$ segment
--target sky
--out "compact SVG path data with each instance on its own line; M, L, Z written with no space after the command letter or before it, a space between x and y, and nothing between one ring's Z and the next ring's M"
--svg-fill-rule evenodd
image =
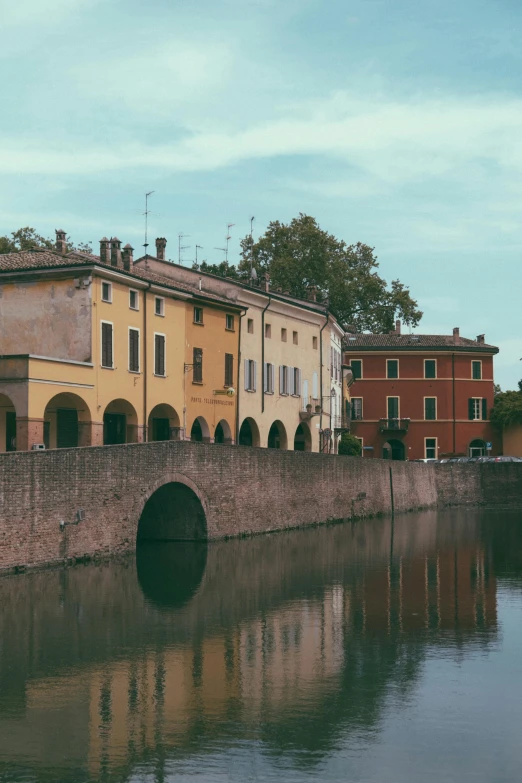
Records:
M351 244L360 241L375 247L384 279L401 279L425 313L417 332L449 334L456 325L467 338L486 333L486 341L500 347L495 376L503 389L515 388L522 372L520 265L522 233L522 3L512 0L277 0L18 0L0 0L2 39L0 50L0 236L30 224L46 237L61 227L76 241L91 241L97 253L101 236L116 236L140 250L144 240L144 194L150 190L149 241L166 236L168 257L178 261L178 235L183 232L183 263L192 263L197 243L200 260L222 261L228 224L232 222L229 260L238 260L240 239L249 231L251 215L257 237L272 220L289 221L301 212L315 216L322 228Z

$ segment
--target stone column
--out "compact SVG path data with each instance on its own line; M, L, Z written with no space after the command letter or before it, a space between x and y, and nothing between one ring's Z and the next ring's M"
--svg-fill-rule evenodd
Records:
M103 446L103 441L104 427L103 422L91 422L91 443L88 445L97 446Z
M27 417L17 417L16 422L16 451L24 451L31 450L33 443L44 443L44 419L35 419Z

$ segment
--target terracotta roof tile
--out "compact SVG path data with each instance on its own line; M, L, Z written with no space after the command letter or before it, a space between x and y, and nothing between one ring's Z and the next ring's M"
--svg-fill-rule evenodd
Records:
M355 350L376 350L380 348L395 350L419 350L423 348L432 349L443 348L484 351L498 353L498 348L489 344L479 343L475 340L463 337L455 337L451 335L439 335L405 334L401 335L393 334L352 334L345 337L342 345L346 351Z

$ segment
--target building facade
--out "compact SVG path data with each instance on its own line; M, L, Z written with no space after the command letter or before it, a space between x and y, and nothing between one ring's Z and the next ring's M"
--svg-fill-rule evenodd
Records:
M347 335L344 341L344 360L351 368L356 381L351 401L352 433L361 440L364 457L380 457L403 460L439 458L445 455L477 456L501 453L501 443L489 420L494 394L493 358L499 349L485 343L484 334L473 340L462 337L457 327L451 335L403 335L398 321L395 331L386 335L363 334Z

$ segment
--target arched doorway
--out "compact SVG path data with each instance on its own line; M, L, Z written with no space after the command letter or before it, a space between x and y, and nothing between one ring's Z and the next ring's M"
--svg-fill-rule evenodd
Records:
M295 433L294 440L294 450L299 451L311 451L311 435L309 427L305 423L301 422L298 426Z
M281 421L277 420L271 426L268 437L268 448L270 448L286 450L288 446L287 436L285 428Z
M16 451L16 411L12 401L6 394L0 394L0 451Z
M195 420L192 426L190 436L190 440L197 442L210 443L210 431L207 423L203 416L198 416Z
M483 440L479 439L474 439L469 446L469 456L474 457L487 456L487 444Z
M137 414L133 406L127 401L123 399L118 399L113 401L106 407L103 418L103 441L104 445L113 445L138 442L138 423Z
M179 440L180 436L180 420L178 415L174 408L167 404L157 404L151 411L148 418L148 441L155 441Z
M215 430L214 439L215 443L231 445L232 443L232 434L230 426L226 420L222 419L217 425Z
M51 398L44 411L44 441L46 448L71 448L82 446L91 445L92 430L90 409L84 400L76 394L70 393L61 393Z
M260 446L260 435L258 427L254 419L248 417L244 419L239 432L239 445L258 447Z
M395 439L391 439L383 445L382 456L383 459L389 459L399 461L405 461L405 447L403 442L399 440Z
M207 539L207 527L205 513L200 499L192 489L184 484L177 482L171 482L162 486L153 493L144 506L138 525L137 538L138 542L146 540L179 541L198 541Z

